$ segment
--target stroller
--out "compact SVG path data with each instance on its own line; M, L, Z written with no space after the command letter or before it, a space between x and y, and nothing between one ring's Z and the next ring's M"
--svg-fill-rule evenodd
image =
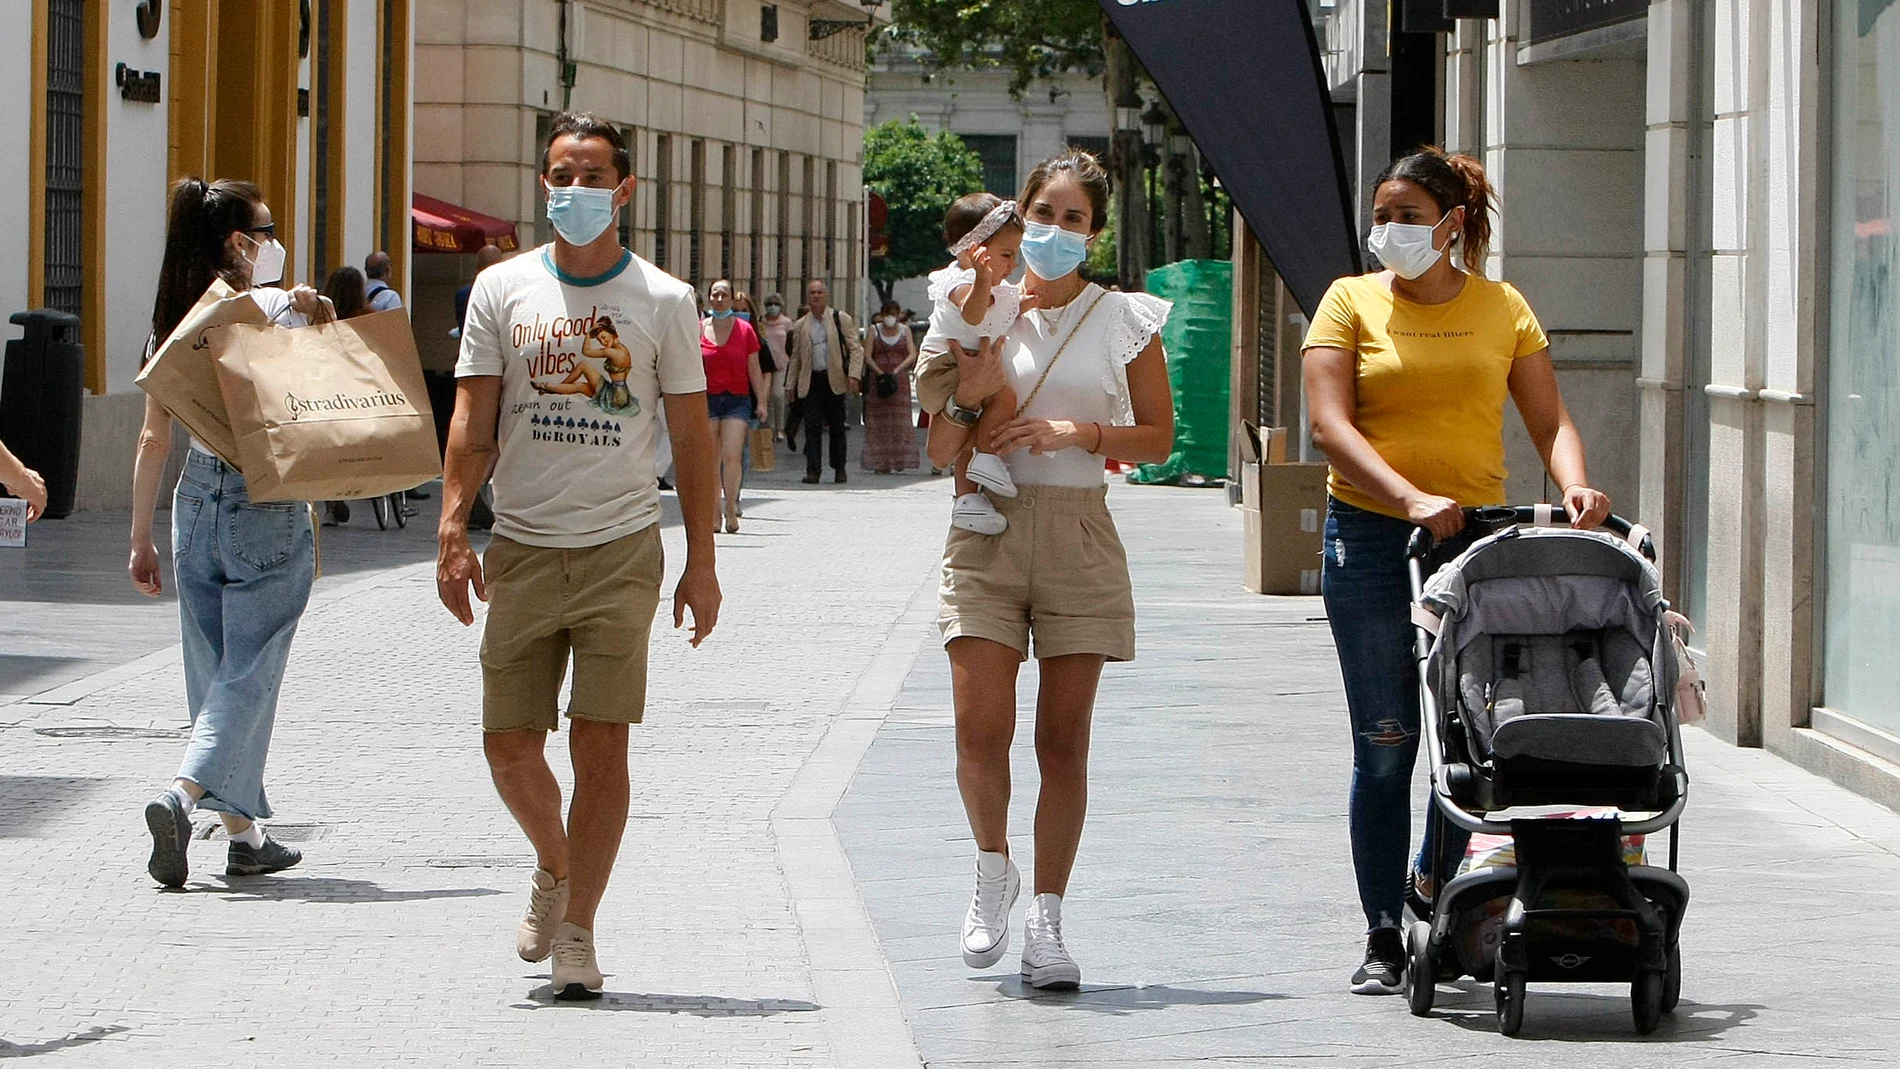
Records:
M1604 532L1572 530L1562 506L1467 509L1467 523L1481 538L1426 580L1435 546L1422 528L1408 546L1420 680L1423 744L1430 756L1435 873L1455 873L1459 857L1447 857L1445 821L1472 832L1513 837L1515 864L1474 869L1440 884L1431 906L1406 929L1409 1005L1415 1016L1430 1013L1437 983L1467 975L1493 983L1500 1033L1513 1036L1522 1028L1526 982L1628 982L1636 1032L1649 1035L1679 1000L1681 969L1677 939L1690 888L1677 873L1677 825L1688 789L1675 702L1677 668L1652 544L1643 529L1611 516ZM1627 862L1624 838L1668 830L1668 868ZM1615 807L1603 818L1491 816L1531 807ZM1505 901L1494 954L1468 929Z

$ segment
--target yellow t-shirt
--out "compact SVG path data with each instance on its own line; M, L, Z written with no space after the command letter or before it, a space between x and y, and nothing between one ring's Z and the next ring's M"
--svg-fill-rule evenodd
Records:
M1315 314L1303 348L1333 347L1357 353L1355 425L1388 465L1423 492L1451 498L1466 507L1503 503L1506 474L1502 415L1513 361L1545 350L1549 343L1534 313L1514 286L1473 275L1456 298L1435 306L1400 299L1377 273L1335 280ZM1329 492L1340 501L1375 512L1403 517L1401 513L1354 488L1335 467L1329 475Z

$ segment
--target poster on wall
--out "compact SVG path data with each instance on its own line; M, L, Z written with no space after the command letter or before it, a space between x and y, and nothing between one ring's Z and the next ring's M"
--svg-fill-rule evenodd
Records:
M24 548L26 543L27 513L27 502L21 499L0 498L0 548Z

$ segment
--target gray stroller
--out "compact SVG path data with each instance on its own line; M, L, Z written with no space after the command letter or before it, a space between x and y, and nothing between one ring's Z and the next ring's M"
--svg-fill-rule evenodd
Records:
M1500 1032L1511 1036L1521 1030L1527 981L1630 983L1635 1030L1649 1035L1678 1001L1682 973L1677 938L1690 889L1677 872L1677 822L1686 802L1687 780L1674 701L1678 673L1652 546L1641 529L1612 516L1605 532L1571 530L1561 506L1469 509L1467 522L1484 536L1425 580L1435 550L1429 533L1420 529L1408 549L1420 676L1423 748L1429 753L1435 842L1445 844L1444 821L1468 831L1514 838L1514 865L1474 869L1444 884L1407 933L1410 1009L1422 1017L1432 1010L1435 983L1468 974L1493 983ZM1668 868L1626 863L1624 838L1668 829ZM1497 902L1507 902L1493 954L1460 929ZM1620 816L1585 818L1503 814L1537 808L1614 807ZM1460 860L1441 847L1434 872L1454 873Z

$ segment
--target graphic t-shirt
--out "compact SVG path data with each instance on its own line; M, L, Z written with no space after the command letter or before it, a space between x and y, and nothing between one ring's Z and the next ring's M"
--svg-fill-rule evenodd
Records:
M552 548L581 548L604 544L658 523L660 513L655 454L660 395L704 392L706 383L698 345L698 316L692 288L630 252L608 273L588 280L562 275L554 265L552 244L490 268L478 275L471 293L456 372L459 377L502 376L498 431L500 457L493 475L495 533L524 544Z
M1529 305L1513 286L1471 274L1457 297L1443 304L1423 305L1398 297L1377 273L1335 280L1315 314L1303 348L1330 347L1357 353L1355 426L1394 470L1425 493L1451 498L1466 507L1503 503L1506 474L1502 415L1513 361L1546 350L1549 342ZM1404 515L1354 487L1335 469L1329 474L1329 492L1345 503L1388 515Z

